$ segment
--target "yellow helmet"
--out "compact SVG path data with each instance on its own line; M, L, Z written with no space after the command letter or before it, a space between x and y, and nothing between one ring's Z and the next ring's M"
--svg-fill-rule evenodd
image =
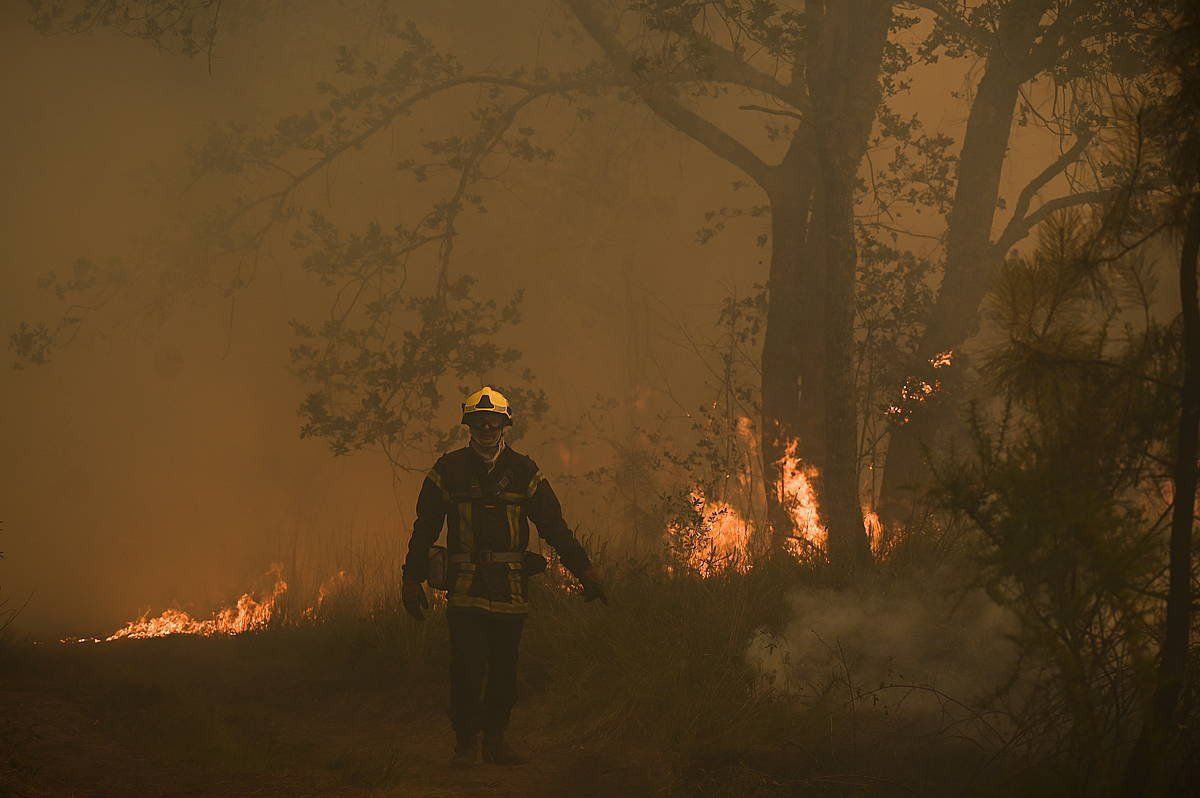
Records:
M495 413L503 416L505 420L505 426L512 425L512 418L508 399L502 394L489 386L485 386L469 396L462 404L462 416L461 423L467 424L469 416L478 413Z

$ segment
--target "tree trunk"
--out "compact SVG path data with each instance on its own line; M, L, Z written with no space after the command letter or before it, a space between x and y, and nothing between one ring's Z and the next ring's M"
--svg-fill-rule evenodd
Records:
M825 140L822 150L826 155L822 164L821 194L824 201L823 232L827 240L826 295L828 303L825 322L824 347L825 385L828 398L825 415L825 458L819 482L822 516L828 532L828 552L832 564L851 569L870 561L870 546L864 527L859 490L857 439L858 420L854 368L856 354L854 336L855 303L854 298L857 258L853 224L855 169L834 159L846 149L840 142Z
M1200 299L1197 292L1197 269L1200 252L1200 198L1192 198L1180 261L1179 283L1182 305L1183 381L1176 456L1172 475L1174 499L1169 547L1169 577L1164 641L1161 650L1157 684L1139 737L1132 751L1123 780L1122 794L1127 797L1165 794L1167 790L1162 771L1162 755L1171 744L1171 731L1186 673L1192 603L1191 593L1192 543L1197 482L1197 461L1200 432Z
M762 439L761 453L772 545L778 550L796 529L783 499L782 463L789 445L795 445L806 461L818 466L824 461L824 385L822 343L825 301L824 254L820 235L809 238L815 181L812 130L806 126L794 136L788 155L777 173L778 182L769 189L772 218L772 252L768 283L768 303L762 355Z
M906 520L911 508L912 489L921 487L929 476L921 447L932 444L939 433L956 427L956 391L968 366L965 358L957 350L952 365L933 374L929 361L940 353L957 349L977 330L979 307L990 289L1004 253L995 251L991 236L1002 170L1004 165L1020 86L1037 71L1025 58L1037 38L1040 19L1050 4L1049 0L1010 3L1000 21L996 39L972 103L960 155L955 194L948 220L943 281L916 352L915 376L940 380L943 390L928 406L920 408L905 425L897 427L890 436L885 470L878 504L884 523Z
M818 490L823 521L828 532L828 552L833 565L849 570L870 560L870 549L863 522L859 491L854 327L857 256L854 216L854 193L859 168L881 97L879 75L891 17L890 5L872 0L847 1L835 3L810 3L811 24L815 37L809 51L808 71L820 173L812 232L823 237L825 253L825 322L822 340L825 395L824 448Z

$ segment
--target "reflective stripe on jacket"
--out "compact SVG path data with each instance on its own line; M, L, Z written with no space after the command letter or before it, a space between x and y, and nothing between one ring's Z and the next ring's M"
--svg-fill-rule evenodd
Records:
M470 446L442 455L426 477L417 502L417 512L404 569L406 580L423 581L428 577L428 553L445 523L450 556L448 604L452 608L466 608L496 613L523 614L529 611L520 558L493 554L525 552L528 548L530 533L529 520L533 521L541 538L550 544L558 553L565 567L578 577L590 564L586 553L564 520L558 499L532 459L505 446L491 469Z

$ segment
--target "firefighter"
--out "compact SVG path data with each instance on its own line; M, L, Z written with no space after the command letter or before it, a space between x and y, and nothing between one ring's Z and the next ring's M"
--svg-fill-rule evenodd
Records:
M469 427L470 444L440 457L425 479L417 501L417 511L404 569L402 600L407 611L419 620L429 606L422 583L429 577L429 553L446 521L447 530L447 614L451 646L451 689L450 714L457 740L452 765L465 766L477 762L481 735L483 760L494 764L515 765L526 761L505 742L504 735L516 697L516 665L523 624L527 611L529 519L536 525L539 535L555 549L565 567L582 582L585 599L607 602L601 582L585 551L564 520L558 498L532 459L505 444L504 431L513 422L509 402L498 390L485 386L463 402L461 422Z

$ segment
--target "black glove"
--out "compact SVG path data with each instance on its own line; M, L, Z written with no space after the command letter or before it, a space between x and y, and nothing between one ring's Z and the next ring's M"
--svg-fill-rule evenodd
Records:
M580 581L583 588L584 598L585 602L590 602L598 599L607 606L608 602L606 594L594 568L589 567L580 577Z
M419 621L424 619L423 609L426 609L430 606L423 587L419 582L411 581L404 581L402 588L402 602L407 612Z

